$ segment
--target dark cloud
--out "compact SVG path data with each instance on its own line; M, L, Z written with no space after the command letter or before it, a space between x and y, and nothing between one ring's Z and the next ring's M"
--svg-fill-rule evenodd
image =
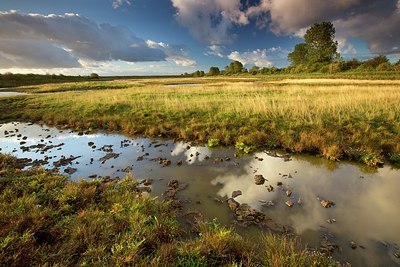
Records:
M176 16L181 23L190 30L193 36L203 42L210 44L222 44L231 42L236 38L230 31L234 25L245 25L252 22L261 29L267 28L278 35L294 35L301 36L305 29L317 22L326 21L332 21L337 29L337 37L343 42L352 37L356 37L366 41L372 53L399 53L400 43L400 0L291 0L209 0L199 1L177 0L171 0L177 11ZM351 43L346 44L351 48Z
M192 35L198 40L207 44L215 45L231 43L236 37L228 32L233 25L244 25L248 23L247 17L241 9L242 6L239 0L205 0L199 1L177 0L171 0L173 5L177 9L176 17L181 24L188 28Z
M166 54L160 49L152 48L147 45L146 41L136 36L126 28L116 27L109 24L97 24L84 17L76 14L54 15L24 14L16 12L0 12L0 42L3 43L7 42L17 44L14 50L12 46L0 45L0 52L3 58L8 58L12 59L13 64L22 65L24 62L18 62L19 58L25 58L36 59L36 65L32 63L32 65L42 66L46 63L48 68L64 66L76 67L77 58L98 61L106 61L119 60L131 62L156 61L161 61L166 59ZM55 60L46 58L40 59L35 55L35 51L42 51L48 49ZM28 49L18 49L23 46ZM13 55L19 55L19 57L13 57ZM28 48L31 42L32 47ZM55 55L58 51L59 55ZM75 60L75 64L71 63Z
M8 68L12 67L21 68L45 68L49 66L60 68L67 68L82 67L77 58L76 58L62 48L53 45L46 42L27 40L1 40L0 45L0 68Z

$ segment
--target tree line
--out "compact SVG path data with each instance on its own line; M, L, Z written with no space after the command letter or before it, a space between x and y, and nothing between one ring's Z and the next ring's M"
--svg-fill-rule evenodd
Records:
M306 73L327 73L331 74L349 71L359 72L378 71L400 71L400 60L393 64L391 64L388 58L384 55L379 55L371 59L363 61L356 59L344 60L338 52L338 43L334 41L335 35L335 28L331 22L316 23L307 30L304 36L304 43L297 44L292 52L288 54L288 59L291 64L287 67L283 68L269 67L260 68L256 66L246 69L241 62L237 61L232 62L221 71L218 67L212 66L207 73L199 70L195 72L181 74L184 76L198 77L224 75L234 75L247 73L252 75L263 74L265 75L281 73L285 74Z

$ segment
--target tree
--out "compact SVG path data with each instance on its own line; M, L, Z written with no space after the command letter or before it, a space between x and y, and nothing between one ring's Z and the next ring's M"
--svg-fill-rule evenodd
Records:
M289 53L288 58L291 62L293 66L297 66L303 64L326 63L330 63L339 57L337 50L338 43L334 41L335 29L331 22L323 22L319 23L316 23L308 29L305 35L304 34L305 43L297 44L293 52Z
M380 55L376 57L366 61L363 63L365 64L369 67L373 68L377 68L380 65L384 63L389 63L389 59L385 56L384 55Z
M99 79L99 75L96 73L91 73L89 77L92 79Z
M302 64L306 64L308 59L307 58L308 54L307 45L304 43L300 43L295 46L294 51L288 54L288 59L291 63L291 65L296 66Z
M255 75L259 73L260 71L260 67L254 65L251 69L250 67L249 73L252 73L250 74Z
M319 23L316 23L308 29L304 37L306 43L308 63L318 63L331 62L338 57L337 49L338 43L334 41L335 29L331 22L323 22Z
M232 74L238 74L243 72L244 71L243 64L241 62L237 61L234 61L230 63L230 65L225 68L227 71L227 73Z
M208 74L210 76L216 76L220 74L220 71L218 67L213 66L211 67L210 68Z

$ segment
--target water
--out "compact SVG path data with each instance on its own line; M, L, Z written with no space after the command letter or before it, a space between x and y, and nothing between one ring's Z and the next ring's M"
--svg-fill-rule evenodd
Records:
M199 86L203 84L195 83L188 83L186 84L169 84L164 86L167 87L183 87L190 86L188 87L193 86Z
M61 174L69 167L77 170L70 175L71 179L89 179L93 175L117 177L124 177L130 170L137 179L153 178L154 182L152 186L152 195L161 196L169 180L173 179L190 184L188 188L178 194L185 200L185 209L200 211L208 221L216 217L222 224L231 225L233 217L226 204L215 202L215 197L230 197L233 191L241 189L242 195L235 198L238 202L246 203L264 212L271 218L282 224L291 226L304 242L316 248L322 236L329 236L332 241L340 246L343 251L333 254L337 259L350 262L354 266L400 266L400 261L394 254L399 253L400 235L400 215L399 211L400 197L400 171L387 166L376 170L352 163L337 163L310 156L294 156L290 158L274 157L262 152L246 157L234 158L234 149L227 148L212 150L205 147L189 147L186 143L161 140L133 139L121 135L109 134L84 134L67 130L62 131L44 126L19 123L0 124L0 153L10 153L18 157L42 160L47 156L47 162L43 163L45 168L54 168L53 164L62 157L80 156L69 165L59 167ZM260 235L260 230L254 227L249 229L237 229L242 235L253 238ZM268 181L263 185L255 185L254 174L262 174ZM323 198L332 201L337 205L330 208L323 208L320 202ZM102 163L99 159L112 152L119 155ZM171 165L164 167L159 162L158 157L165 158L171 161ZM23 152L23 148L39 144L45 145ZM284 204L289 199L295 204L291 209ZM350 241L355 241L358 247L354 250L349 246ZM274 206L266 207L262 205L273 200ZM268 192L266 185L273 185L274 191ZM293 192L289 198L286 194L286 189ZM177 166L176 161L182 161L182 166ZM282 182L282 187L277 186L277 182ZM215 159L222 158L222 162Z
M27 95L27 93L15 92L10 92L0 91L0 97L9 97L23 95Z

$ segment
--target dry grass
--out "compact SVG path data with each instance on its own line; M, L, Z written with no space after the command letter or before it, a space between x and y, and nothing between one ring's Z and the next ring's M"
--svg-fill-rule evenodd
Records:
M400 81L393 80L360 81L356 80L295 80L295 84L289 84L285 81L272 84L268 82L256 82L251 78L218 78L144 79L118 82L113 86L120 86L125 89L115 89L110 82L99 85L100 89L84 92L61 92L18 99L26 101L25 109L8 112L0 118L15 117L15 112L26 119L33 120L42 120L51 124L67 124L73 127L121 130L126 133L154 136L162 135L168 137L204 142L211 138L218 139L220 144L231 145L239 141L249 145L255 145L261 147L279 147L298 152L312 152L319 153L330 159L337 160L344 158L362 161L370 165L378 165L384 158L389 159L400 153L398 144L400 137ZM57 84L44 86L55 92L72 85ZM247 137L257 131L266 135L257 141ZM186 86L170 87L165 85L200 83L196 86ZM77 88L80 84L75 84L72 88ZM110 87L114 89L101 89Z

